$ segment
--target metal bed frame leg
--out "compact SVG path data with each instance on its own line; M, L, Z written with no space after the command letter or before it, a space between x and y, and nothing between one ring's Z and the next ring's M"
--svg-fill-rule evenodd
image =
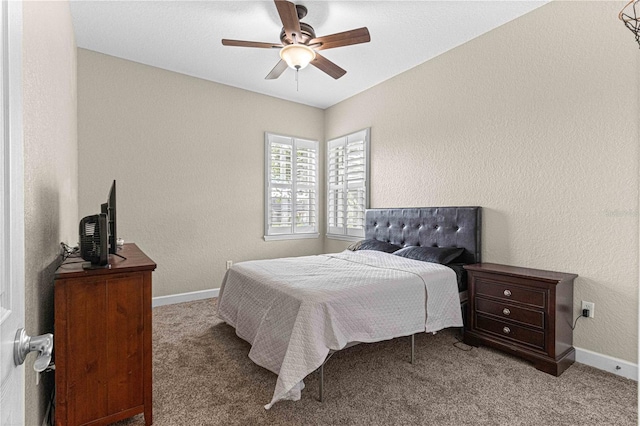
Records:
M331 352L324 361L318 369L319 377L319 402L324 402L324 366L329 359L335 352ZM410 363L414 365L415 357L415 334L410 335L411 345Z
M413 333L411 336L411 361L410 359L411 364L414 364L415 356L415 336Z
M319 381L319 400L322 404L324 397L324 382L324 363L320 366L319 371L319 376L320 374Z

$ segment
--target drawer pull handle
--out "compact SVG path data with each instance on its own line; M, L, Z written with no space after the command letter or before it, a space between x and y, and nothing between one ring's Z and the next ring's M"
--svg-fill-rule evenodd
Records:
M507 308L504 308L503 311L502 311L504 315L510 315L511 311Z
M508 290L504 290L503 294L508 297L510 297L512 293L511 292L511 291L507 289Z
M505 334L509 334L511 331L509 327L505 327L504 326L503 331Z

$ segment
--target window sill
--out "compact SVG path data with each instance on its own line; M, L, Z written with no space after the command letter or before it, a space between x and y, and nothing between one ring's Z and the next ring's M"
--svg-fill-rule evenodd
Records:
M265 241L292 240L301 239L311 239L319 237L319 233L308 233L306 234L292 234L270 235L265 235L264 238Z
M345 235L328 234L327 233L326 238L331 239L356 242L364 239L364 237L353 236Z

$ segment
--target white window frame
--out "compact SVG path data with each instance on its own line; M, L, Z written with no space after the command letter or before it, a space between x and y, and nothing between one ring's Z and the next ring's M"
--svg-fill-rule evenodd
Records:
M265 132L265 207L264 241L268 241L313 238L319 238L318 224L319 202L319 142L312 140L287 136ZM291 156L291 184L272 182L271 173L272 168L271 161L272 143L291 145L293 154L300 148L315 150L315 179L312 185L297 180L298 159L296 154ZM271 191L275 187L291 190L291 224L289 228L280 226L275 228L271 223L272 213ZM296 226L296 221L298 205L298 191L301 187L315 192L315 199L313 210L315 221L313 225L301 227Z
M352 241L356 241L364 238L364 210L369 209L370 179L370 128L366 128L359 131L328 141L326 148L326 212L327 238ZM342 148L346 154L350 145L354 146L363 143L364 165L364 170L361 178L349 180L346 175L349 168L348 158L345 154L345 162L341 167L344 178L340 181L332 169L337 166L333 164L332 156L336 149ZM354 227L348 226L348 198L350 190L362 190L364 199L362 205L361 216L356 219L359 223ZM341 191L341 195L337 201L332 202L334 191ZM342 209L343 219L339 219L339 209Z

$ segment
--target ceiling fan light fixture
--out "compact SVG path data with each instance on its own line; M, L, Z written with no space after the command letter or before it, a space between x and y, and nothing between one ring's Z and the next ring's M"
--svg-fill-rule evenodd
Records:
M316 58L316 54L313 49L303 44L291 44L284 47L280 50L280 57L293 69L303 69L312 61Z

